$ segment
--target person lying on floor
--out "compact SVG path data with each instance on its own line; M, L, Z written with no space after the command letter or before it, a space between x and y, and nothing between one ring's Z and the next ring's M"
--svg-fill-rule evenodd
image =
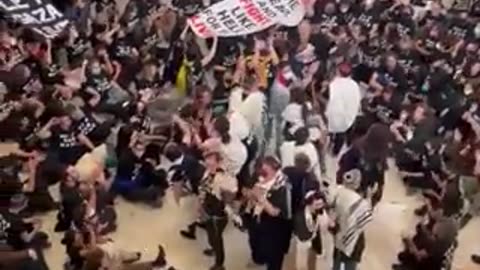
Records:
M108 255L105 251L100 248L93 249L86 254L85 266L84 266L83 270L99 270L104 269L127 270L177 270L172 265L171 267L167 261L165 251L163 246L159 245L158 250L158 254L154 261L146 262L139 262L127 264L123 264L117 268L111 268L114 266L118 266Z

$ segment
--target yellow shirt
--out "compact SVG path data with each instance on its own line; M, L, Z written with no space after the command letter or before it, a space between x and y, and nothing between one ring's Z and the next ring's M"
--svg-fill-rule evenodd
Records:
M265 89L268 87L269 80L269 76L271 71L272 61L272 59L270 55L266 56L259 56L258 59L257 65L256 67L252 66L254 65L253 60L254 55L250 55L245 57L245 61L247 69L255 69L257 70L257 74L259 81L259 86Z

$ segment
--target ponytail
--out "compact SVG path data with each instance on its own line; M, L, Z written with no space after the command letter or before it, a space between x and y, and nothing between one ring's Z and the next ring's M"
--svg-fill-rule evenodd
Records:
M217 117L214 123L214 127L215 131L219 134L222 142L223 143L225 144L230 142L231 141L231 137L229 133L230 129L230 124L228 118L227 118L224 116L221 116Z
M230 132L224 132L226 133L221 133L220 136L222 143L226 144L230 142L231 141L231 137L229 133Z

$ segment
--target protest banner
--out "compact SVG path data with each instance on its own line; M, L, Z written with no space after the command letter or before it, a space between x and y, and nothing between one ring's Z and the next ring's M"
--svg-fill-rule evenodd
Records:
M289 26L295 26L303 19L305 12L303 4L301 0L225 0L207 8L199 13L189 18L188 21L190 27L199 37L206 38L214 36L224 36L222 37L245 35L261 31L273 25L278 24Z
M47 38L53 38L59 34L68 25L68 21L60 11L47 0L0 0L0 8L7 17L26 26L39 33Z

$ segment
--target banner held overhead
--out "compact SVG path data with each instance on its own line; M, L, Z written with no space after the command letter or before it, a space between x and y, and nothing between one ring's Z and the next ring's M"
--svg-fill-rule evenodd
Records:
M278 24L289 26L295 26L303 19L305 12L304 6L300 0L225 0L209 7L197 14L189 18L188 23L192 30L199 36L203 38L208 38L214 36L236 36L249 34L261 31L273 25Z
M47 0L0 0L0 8L5 14L5 15L13 20L33 29L35 31L48 38L54 38L68 25L69 21L64 16L52 3Z

